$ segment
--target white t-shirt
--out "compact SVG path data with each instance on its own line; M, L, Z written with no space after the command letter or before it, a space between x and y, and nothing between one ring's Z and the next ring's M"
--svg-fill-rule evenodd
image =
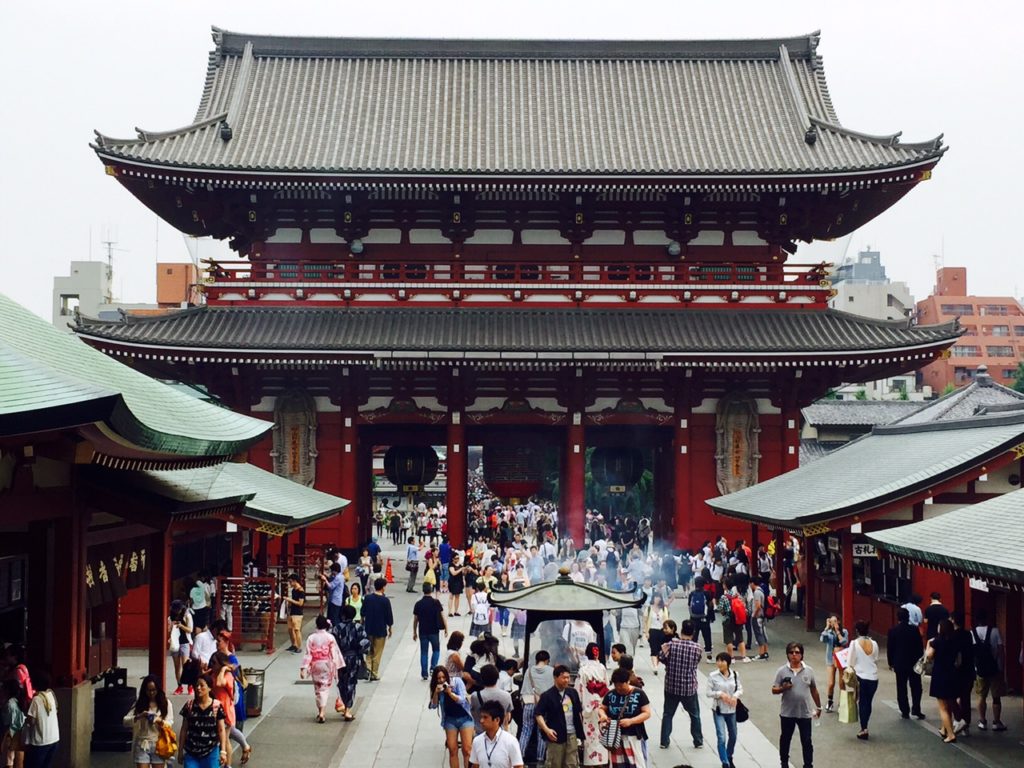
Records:
M860 637L850 642L849 663L854 670L858 678L868 680L878 680L878 668L877 664L879 649L877 642L870 638L864 637ZM871 654L865 653L861 643L865 641L869 642L871 646Z
M51 690L37 692L31 700L27 715L31 720L31 726L24 729L25 744L35 746L43 746L59 742L59 730L56 698Z
M470 762L485 768L514 768L524 764L518 741L512 734L500 728L494 741L490 740L485 733L476 736L473 741Z

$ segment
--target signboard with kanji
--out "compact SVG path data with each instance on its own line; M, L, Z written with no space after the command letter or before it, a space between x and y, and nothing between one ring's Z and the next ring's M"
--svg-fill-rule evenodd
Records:
M873 558L877 556L876 548L874 545L866 543L855 543L852 545L853 555L854 558Z

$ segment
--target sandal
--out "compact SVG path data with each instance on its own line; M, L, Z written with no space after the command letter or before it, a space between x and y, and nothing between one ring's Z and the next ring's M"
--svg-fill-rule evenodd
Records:
M325 719L323 715L318 715L316 718L316 722L321 724L325 723Z
M247 764L252 754L253 748L250 746L243 750L242 754L241 763L243 765Z
M346 713L343 718L345 722L350 722L355 720L356 719L355 715L354 715L350 713Z

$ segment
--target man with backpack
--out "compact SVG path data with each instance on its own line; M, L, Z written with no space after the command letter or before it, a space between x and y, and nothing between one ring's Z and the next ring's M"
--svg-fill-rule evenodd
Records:
M745 599L738 593L734 580L730 577L726 585L728 590L718 602L717 608L723 619L723 641L729 654L735 657L737 648L739 656L748 661L743 633L748 617Z
M713 601L705 588L704 578L698 576L694 582L694 588L688 596L688 603L691 620L694 626L694 637L703 637L705 654L708 661L712 661L712 645L710 624L714 614L712 605Z
M766 631L767 605L765 594L760 584L756 583L752 585L750 621L754 641L758 646L756 659L766 661L769 657Z
M993 731L1005 731L1006 727L1001 720L1001 698L1005 690L1004 664L1005 660L1005 651L1001 635L998 628L989 625L985 610L974 611L975 626L972 632L975 641L974 658L976 675L975 692L978 696L978 728L983 731L988 729L986 718L988 694L992 695Z

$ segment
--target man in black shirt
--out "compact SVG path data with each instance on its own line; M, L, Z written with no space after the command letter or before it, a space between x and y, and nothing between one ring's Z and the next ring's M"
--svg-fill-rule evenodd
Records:
M930 640L936 636L940 622L950 618L950 614L948 610L941 602L941 597L939 592L931 592L931 602L924 610L923 614L926 627L926 639Z
M423 680L428 680L429 670L438 665L440 650L440 633L442 627L447 638L448 632L442 604L433 597L433 586L425 582L422 586L424 596L415 603L413 611L413 641L419 640L420 646L420 653L421 675ZM428 645L431 651L430 667L427 664Z
M924 719L924 715L921 711L922 683L921 676L914 671L914 665L924 652L919 629L909 623L909 610L901 607L897 611L897 624L888 631L886 651L888 666L895 672L898 704L902 718L907 719L912 714L919 719ZM909 686L910 700L908 704L907 690Z
M286 650L295 653L301 652L302 642L302 636L301 632L303 617L303 609L306 596L298 574L292 573L288 578L289 593L280 597L288 604L288 629L291 645Z

